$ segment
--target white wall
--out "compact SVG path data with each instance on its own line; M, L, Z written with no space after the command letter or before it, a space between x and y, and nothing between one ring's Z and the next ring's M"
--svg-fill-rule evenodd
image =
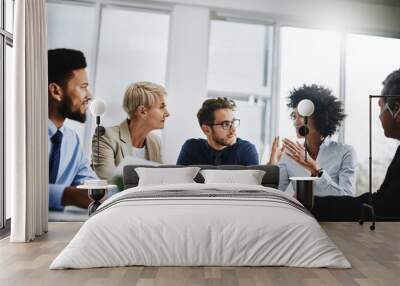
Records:
M207 74L209 31L209 9L179 5L174 7L171 17L170 28L170 40L167 73L168 107L171 115L167 120L166 126L163 132L163 157L164 163L175 164L181 147L187 138L203 136L197 121L196 114L202 103L206 97L207 89Z
M247 13L251 16L262 18L267 18L288 24L299 24L316 25L322 28L341 29L345 29L353 31L365 31L381 33L395 33L400 35L400 6L394 6L365 3L367 1L339 0L172 0L157 0L151 2L158 2L172 4L179 4L210 8L214 10L220 10L243 14ZM132 2L132 0L128 0L125 2Z

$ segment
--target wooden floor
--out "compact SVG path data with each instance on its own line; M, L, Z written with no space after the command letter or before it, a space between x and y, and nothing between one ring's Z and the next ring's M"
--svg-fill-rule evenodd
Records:
M354 268L348 270L328 269L312 269L281 267L132 267L77 270L48 270L50 263L68 242L80 227L82 223L50 223L48 234L28 244L10 244L8 237L0 241L0 286L35 285L69 286L82 285L138 285L142 286L159 285L173 286L184 285L257 285L376 285L388 286L393 285L400 285L400 223L392 222L377 223L377 229L373 232L369 230L368 225L360 226L356 223L322 223L323 227L349 260Z

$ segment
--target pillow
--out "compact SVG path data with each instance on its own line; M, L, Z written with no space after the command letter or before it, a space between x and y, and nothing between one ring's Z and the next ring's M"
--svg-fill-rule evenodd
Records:
M197 167L193 167L173 168L153 168L139 167L134 169L138 175L139 179L138 186L155 185L176 184L191 183L195 183L194 179L201 168Z
M244 184L257 185L261 185L264 176L266 172L261 170L214 170L207 169L209 170L203 170L200 172L204 178L206 184L209 183L229 183Z

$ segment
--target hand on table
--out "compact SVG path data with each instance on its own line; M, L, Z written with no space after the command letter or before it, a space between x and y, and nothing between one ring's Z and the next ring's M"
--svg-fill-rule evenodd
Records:
M88 196L88 191L85 189L79 189L75 187L66 187L64 191L62 199L62 204L65 206L69 205L73 205L82 208L88 208L89 205L91 201L89 197Z

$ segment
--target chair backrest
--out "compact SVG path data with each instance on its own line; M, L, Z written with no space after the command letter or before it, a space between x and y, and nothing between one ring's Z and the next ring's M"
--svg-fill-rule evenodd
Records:
M233 170L247 170L251 169L262 170L266 172L262 180L262 185L267 187L278 188L279 182L279 166L265 165L244 166L238 165L221 165L217 166L209 165L191 165L193 166L200 167L202 170L207 169ZM138 175L134 169L138 167L157 168L179 168L187 166L173 165L150 166L146 165L126 165L123 170L123 179L124 189L135 187L138 185L139 179ZM194 180L198 183L204 183L204 178L199 172Z

